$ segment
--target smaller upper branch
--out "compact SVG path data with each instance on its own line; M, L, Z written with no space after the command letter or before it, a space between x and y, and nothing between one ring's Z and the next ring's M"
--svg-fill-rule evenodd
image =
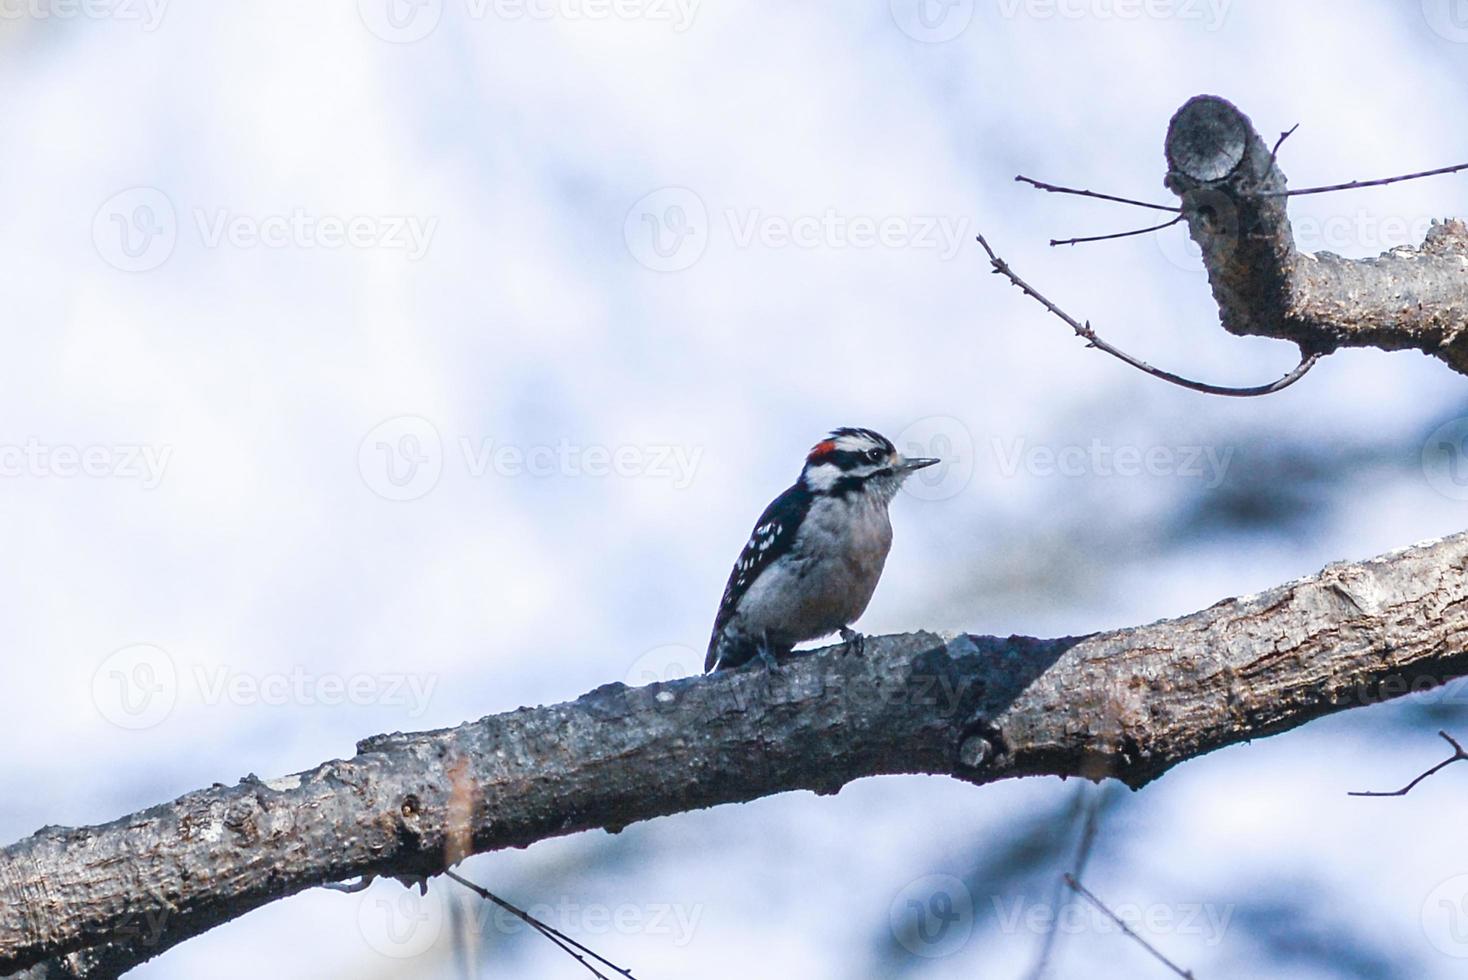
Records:
M1087 190L1066 187L1039 181L1019 174L1014 181L1028 184L1037 189L1047 192L1081 196L1143 208L1178 213L1180 208L1148 202Z
M1468 162L1389 177L1290 190L1278 163L1278 151L1297 126L1283 132L1271 147L1266 145L1249 119L1231 103L1214 96L1195 96L1172 118L1166 139L1167 187L1180 197L1180 207L1043 182L1021 175L1014 179L1042 191L1079 196L1174 214L1188 223L1191 236L1200 247L1223 326L1233 333L1291 340L1301 349L1301 368L1276 384L1258 389L1223 389L1176 379L1112 350L1113 354L1158 377L1214 394L1263 394L1296 380L1318 356L1346 346L1372 346L1387 350L1415 349L1442 359L1457 372L1468 375L1468 225L1454 218L1434 223L1420 246L1395 248L1375 258L1352 260L1327 252L1309 253L1297 249L1286 211L1289 197L1359 189L1468 171ZM1161 230L1174 221L1147 228L1102 235L1051 240L1053 246L1114 240Z
M1050 239L1049 245L1053 247L1113 240L1144 235L1163 230L1181 222L1184 218L1179 214L1168 221L1143 228L1120 232L1094 236L1077 237L1063 240Z
M1224 327L1233 333L1291 340L1306 354L1326 353L1345 346L1373 346L1388 350L1417 349L1441 358L1460 373L1468 373L1468 226L1455 220L1434 224L1420 248L1396 248L1374 259L1350 260L1327 252L1309 253L1298 251L1285 208L1289 192L1276 158L1245 115L1225 99L1200 95L1181 107L1170 123L1165 148L1170 169L1165 184L1178 195L1193 239L1200 247ZM1424 174L1308 189L1313 193L1393 182Z

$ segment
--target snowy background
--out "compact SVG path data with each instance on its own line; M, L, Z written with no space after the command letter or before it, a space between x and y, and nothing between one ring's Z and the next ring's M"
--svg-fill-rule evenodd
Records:
M896 547L862 628L1054 635L1146 622L1464 527L1468 484L1432 447L1468 433L1468 384L1419 354L1339 353L1290 391L1260 401L1213 400L1156 383L1085 347L987 270L972 237L981 230L1020 271L1128 351L1214 383L1261 384L1293 366L1292 346L1225 335L1185 232L1060 250L1045 241L1148 224L1150 213L1026 190L1015 173L1165 202L1161 145L1169 115L1198 92L1228 96L1269 136L1300 122L1280 161L1296 187L1468 160L1468 6L1456 0L1146 0L879 0L851 5L667 0L346 0L183 5L160 0L0 0L0 204L5 353L0 364L0 649L4 649L8 752L0 753L0 839L105 820L216 781L301 771L380 731L423 729L697 668L720 588L759 508L794 478L805 449L833 425L865 425L951 461L895 501ZM799 793L471 859L465 871L649 979L761 975L1022 978L1037 958L1086 787L1045 778L977 788L933 778L879 778L825 799ZM1348 713L1184 765L1140 793L1109 792L1087 882L1176 960L1205 977L1457 977L1468 967L1468 857L1461 854L1461 771L1450 770L1400 801L1349 799L1347 790L1394 787L1444 755L1437 727L1468 733L1468 686ZM315 891L276 903L174 949L133 974L144 978L578 976L579 966L447 886L420 900L381 882L359 897ZM1447 178L1291 203L1301 246L1361 257L1419 239L1431 217L1468 214L1468 181ZM1166 976L1141 949L1081 907L1061 918L1052 977Z

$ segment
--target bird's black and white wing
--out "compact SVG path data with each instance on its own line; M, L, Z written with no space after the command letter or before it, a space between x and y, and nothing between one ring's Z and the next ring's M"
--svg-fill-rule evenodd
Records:
M811 500L811 492L801 484L796 484L782 493L761 514L728 579L715 620L704 669L711 670L717 662L721 635L750 587L768 567L791 549Z

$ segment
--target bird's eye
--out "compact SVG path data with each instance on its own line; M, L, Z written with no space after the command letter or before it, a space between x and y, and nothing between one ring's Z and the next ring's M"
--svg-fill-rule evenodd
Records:
M866 454L867 459L872 462L875 463L881 462L885 456L885 452L877 447L868 451Z

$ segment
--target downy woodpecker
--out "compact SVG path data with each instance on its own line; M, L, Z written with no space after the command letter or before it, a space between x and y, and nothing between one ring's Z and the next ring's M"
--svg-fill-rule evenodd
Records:
M706 672L738 667L757 657L771 668L798 643L838 632L847 643L860 646L861 636L848 628L866 609L880 577L892 541L888 507L906 478L917 470L935 464L937 459L903 457L888 439L867 428L839 428L811 449L798 480L764 510L732 571L715 620L705 662Z

